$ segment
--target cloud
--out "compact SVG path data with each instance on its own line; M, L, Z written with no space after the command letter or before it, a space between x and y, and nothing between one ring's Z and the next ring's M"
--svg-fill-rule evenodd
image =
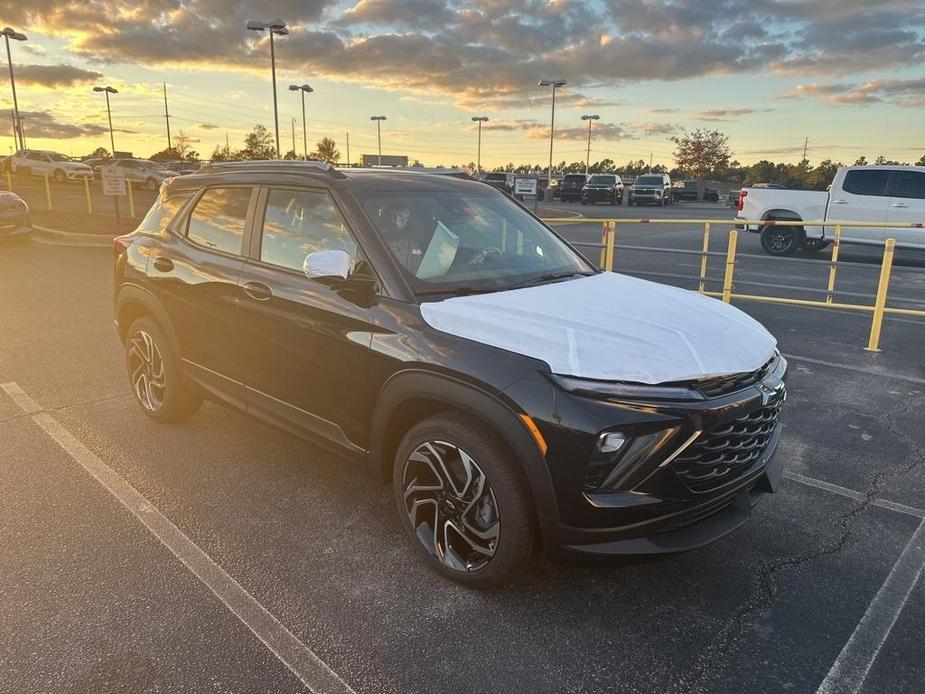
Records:
M23 121L23 128L28 139L38 138L53 139L65 139L109 135L108 125L89 123L60 122L50 113L46 111L20 111L20 115ZM135 130L120 128L115 128L116 132L135 134Z
M220 128L220 126L216 124L208 123L200 123L196 125L196 127L203 130L215 130Z
M851 89L851 85L842 83L818 84L814 82L809 84L799 84L775 98L781 99L797 99L809 96L828 96L840 93Z
M733 108L711 109L698 111L694 113L694 118L703 121L735 121L741 116L762 112L769 112L775 110L770 108L758 109L747 107Z
M15 79L22 84L42 86L52 88L56 87L73 86L99 79L103 76L100 72L80 68L64 64L52 65L30 64L14 65Z
M780 99L794 99L806 97L816 97L834 105L849 105L862 106L880 103L887 103L907 107L919 107L925 105L925 77L905 79L870 80L861 84L836 83L799 85L781 95Z
M642 133L646 135L670 135L675 133L680 129L677 125L665 123L643 121L630 124L631 129Z

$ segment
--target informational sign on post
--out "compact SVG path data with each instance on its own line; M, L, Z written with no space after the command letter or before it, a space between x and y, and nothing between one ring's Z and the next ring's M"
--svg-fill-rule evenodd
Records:
M534 177L516 177L514 185L514 195L533 196L537 196L537 179Z
M103 192L105 196L122 196L126 195L126 181L124 172L121 168L114 165L108 165L100 167Z

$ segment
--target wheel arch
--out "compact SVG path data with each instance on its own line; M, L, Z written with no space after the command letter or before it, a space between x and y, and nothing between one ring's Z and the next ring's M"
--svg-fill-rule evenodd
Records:
M119 288L116 299L114 315L114 319L120 340L124 342L128 329L134 321L143 316L150 316L164 332L174 354L180 354L177 340L169 316L158 298L146 289L134 284L127 284Z
M800 214L792 210L781 208L773 208L763 213L760 218L762 220L776 220L799 221L803 221Z

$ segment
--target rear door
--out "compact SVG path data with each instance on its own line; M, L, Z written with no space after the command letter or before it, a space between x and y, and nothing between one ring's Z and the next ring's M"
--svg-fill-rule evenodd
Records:
M359 453L365 443L371 406L365 396L375 306L359 302L354 293L337 289L329 284L306 277L304 268L307 255L315 251L340 249L348 252L354 269L362 259L358 244L330 193L322 188L301 188L280 186L263 189L255 232L248 259L241 272L240 335L244 355L248 410L266 419L319 436Z
M224 184L207 187L198 193L189 210L174 225L174 233L168 234L153 253L148 265L148 281L166 309L176 336L184 369L211 392L241 407L245 406L243 384L244 372L238 318L238 305L241 291L237 283L242 265L245 228L252 223L257 194L256 187Z
M920 224L925 223L925 171L896 171L890 201L888 216L888 222ZM925 228L887 228L884 238L894 238L899 245L921 248L925 248Z
M881 244L883 240L890 202L888 187L892 170L873 167L848 169L842 182L833 188L830 198L827 219L835 221L855 221L877 224L870 227L843 227L842 238L851 242Z

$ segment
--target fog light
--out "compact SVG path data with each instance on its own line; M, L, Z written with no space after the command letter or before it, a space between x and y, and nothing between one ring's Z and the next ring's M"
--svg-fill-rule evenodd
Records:
M626 437L623 433L617 432L606 432L600 435L598 442L598 449L601 453L610 454L618 452L626 442Z

